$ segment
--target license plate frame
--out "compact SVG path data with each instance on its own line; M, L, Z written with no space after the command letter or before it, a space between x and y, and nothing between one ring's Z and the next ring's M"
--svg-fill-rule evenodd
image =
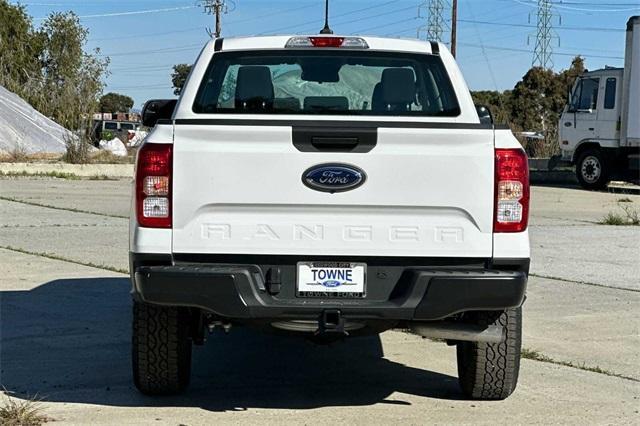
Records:
M323 298L346 299L361 299L366 297L367 281L367 264L358 262L343 262L335 261L331 262L323 261L308 261L304 262L298 262L296 268L296 297L305 298ZM330 277L324 281L335 281L340 284L334 286L330 284L326 285L320 283L321 279L312 280L313 277L319 278L319 272L315 275L311 272L313 269L330 270L337 271L334 275L338 275L338 271L345 271L345 274L340 274L340 276ZM343 280L350 269L352 272L351 276L360 281L353 284L346 284L347 280Z

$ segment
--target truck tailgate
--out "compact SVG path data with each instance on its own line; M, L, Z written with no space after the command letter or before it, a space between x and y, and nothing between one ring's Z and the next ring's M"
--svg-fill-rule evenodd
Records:
M255 254L363 256L490 257L492 253L492 232L494 189L494 150L492 130L460 126L448 128L378 128L377 145L368 153L300 152L293 143L291 122L273 126L180 124L175 126L173 194L173 252L185 254ZM346 163L362 169L368 177L363 186L347 192L333 193L315 191L302 184L302 175L308 168L325 163Z

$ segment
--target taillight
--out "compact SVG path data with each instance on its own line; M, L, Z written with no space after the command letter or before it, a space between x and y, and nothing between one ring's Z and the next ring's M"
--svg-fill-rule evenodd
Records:
M314 47L330 47L337 48L342 46L344 41L344 37L308 37Z
M289 39L286 44L285 48L306 48L310 47L327 48L359 49L368 49L369 47L365 40L359 37L346 37L324 36L297 36Z
M136 204L137 220L140 226L154 228L171 228L172 222L171 196L172 192L172 144L144 143L138 153L136 168Z
M495 201L494 224L494 232L500 233L515 232L521 232L527 229L528 223L530 194L529 189L529 170L527 157L523 149L495 149Z

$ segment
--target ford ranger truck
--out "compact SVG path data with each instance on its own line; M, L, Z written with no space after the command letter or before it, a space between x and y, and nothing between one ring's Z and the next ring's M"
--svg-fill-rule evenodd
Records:
M325 35L317 36L274 36L212 40L204 47L178 100L149 100L143 111L145 126L155 126L138 152L130 230L130 267L133 286L133 375L136 387L145 394L167 394L182 391L189 383L192 345L203 344L207 332L217 327L228 332L238 325L291 333L322 343L400 328L456 346L461 393L473 399L505 399L515 390L520 364L522 315L530 258L528 230L529 190L527 157L510 130L481 122L461 72L445 45L415 40Z

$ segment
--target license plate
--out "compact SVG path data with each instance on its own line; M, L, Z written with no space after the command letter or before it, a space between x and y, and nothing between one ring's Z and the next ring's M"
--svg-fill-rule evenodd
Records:
M322 262L303 262L298 263L297 286L297 295L300 297L323 297L346 298L361 298L365 296L366 272L366 264L358 263Z

